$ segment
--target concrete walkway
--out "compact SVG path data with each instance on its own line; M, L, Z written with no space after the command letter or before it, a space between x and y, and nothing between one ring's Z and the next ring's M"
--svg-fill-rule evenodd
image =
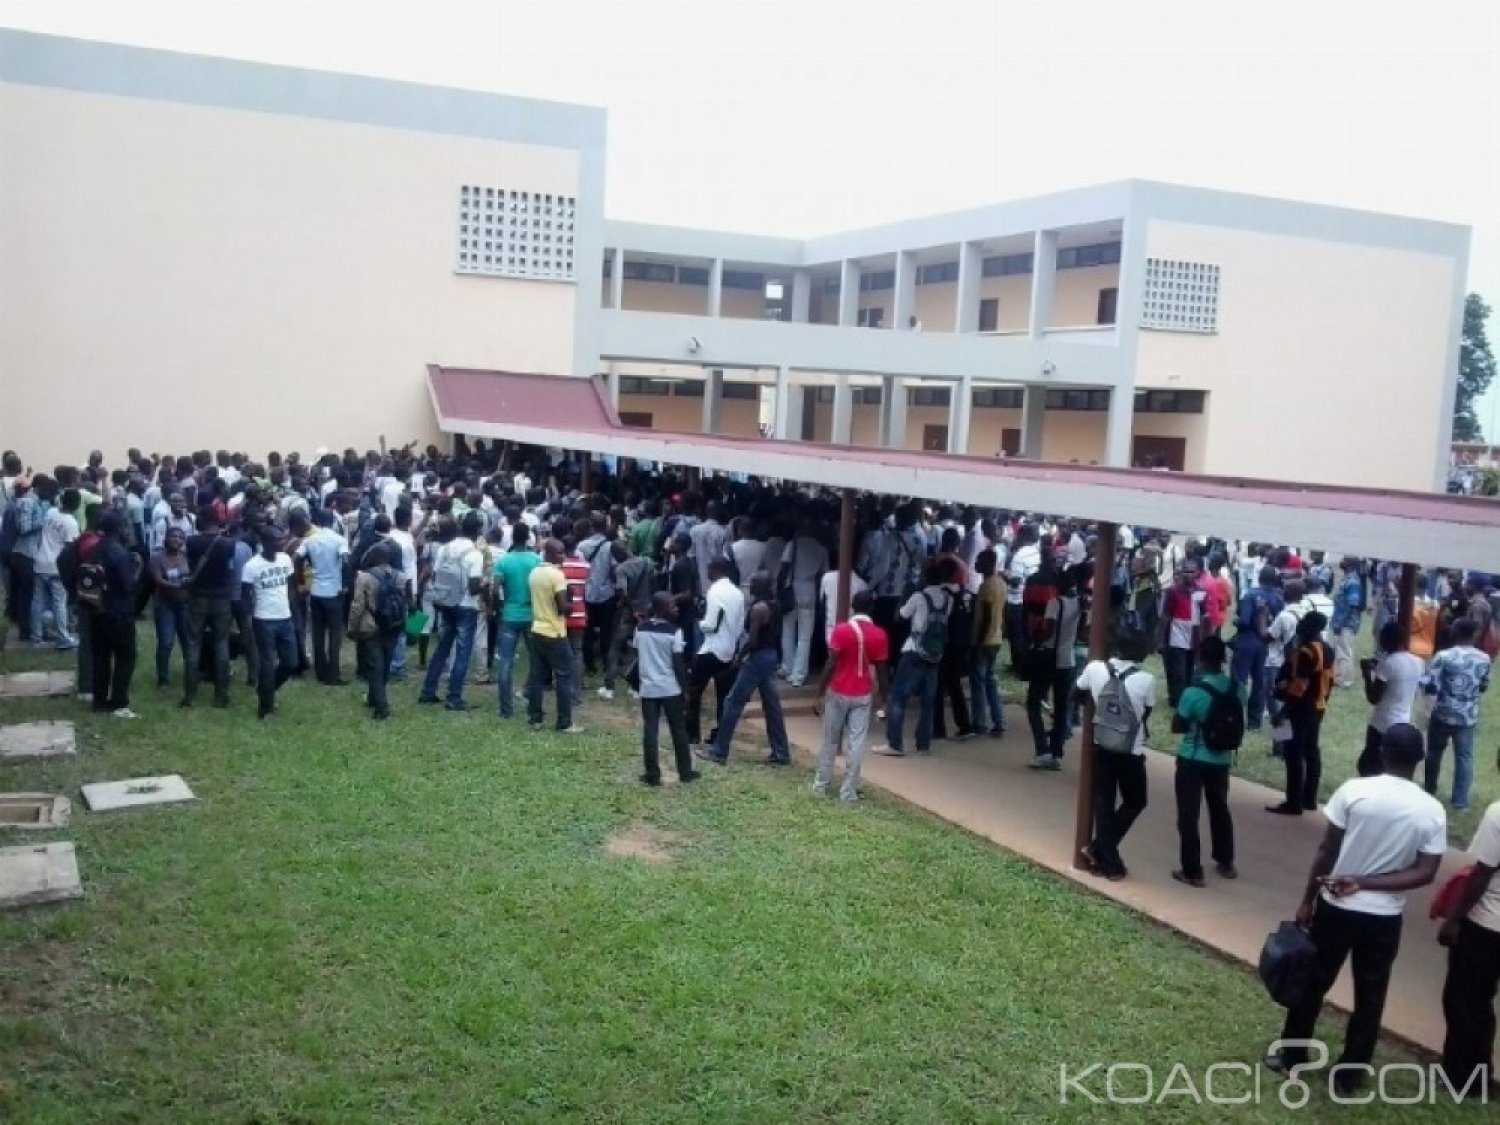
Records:
M1281 794L1236 777L1229 791L1236 836L1237 881L1226 882L1211 871L1206 812L1201 826L1208 887L1199 890L1174 882L1169 873L1178 866L1172 757L1155 751L1148 755L1149 804L1121 848L1131 876L1114 883L1072 868L1077 779L1076 739L1060 773L1026 769L1032 751L1023 713L1008 707L1009 733L1002 739L977 739L968 743L935 742L933 756L897 759L868 755L863 780L1145 914L1210 947L1254 966L1267 933L1294 914L1313 855L1327 825L1321 815L1285 818L1264 812ZM1402 942L1383 1017L1388 1033L1432 1051L1440 1051L1445 1028L1440 1003L1447 953L1436 942L1436 924L1426 917L1431 896L1447 875L1464 865L1463 854L1450 850L1435 884L1409 897ZM821 726L799 693L789 693L787 731L797 753L810 759L821 739ZM1347 968L1328 1000L1346 1010L1352 1001ZM1265 1032L1268 1043L1279 1032L1278 1011L1267 999ZM1264 753L1258 741L1242 752Z

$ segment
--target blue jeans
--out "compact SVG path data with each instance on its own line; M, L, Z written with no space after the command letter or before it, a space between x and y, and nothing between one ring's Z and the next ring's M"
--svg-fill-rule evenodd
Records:
M437 645L427 669L419 698L436 699L439 683L451 653L453 659L452 669L448 682L447 703L455 706L463 702L462 694L470 663L478 618L478 610L472 607L435 607L439 618L439 635Z
M901 653L893 684L887 717L887 743L892 750L903 750L903 730L908 699L915 695L920 705L916 734L916 748L919 753L928 753L931 745L939 666L923 659L914 652Z
M154 601L154 622L157 636L156 651L157 683L164 686L170 681L170 663L174 645L180 645L183 651L186 671L186 662L192 651L189 646L190 628L187 602L169 603L158 593Z
M388 680L398 680L405 676L406 660L408 641L404 630L396 638L388 671Z
M521 623L501 622L497 639L498 665L497 681L498 705L499 714L507 719L514 716L513 672L520 646L524 644L530 631L529 624Z
M254 619L252 625L255 643L258 652L257 687L260 716L268 715L274 708L276 691L292 675L298 661L295 630L292 617L276 620Z
M1249 729L1260 729L1266 709L1266 684L1265 667L1267 651L1265 640L1251 633L1239 632L1232 642L1233 654L1231 665L1231 679L1237 690L1243 690L1247 682L1249 687L1247 715L1247 725Z
M1429 794L1436 794L1440 777L1442 760L1449 741L1453 742L1455 765L1451 804L1456 811L1468 808L1473 778L1473 753L1476 730L1475 726L1456 726L1432 717L1429 723L1426 756L1424 787Z
M77 645L78 639L68 632L68 616L67 595L59 575L36 573L34 579L31 606L31 625L33 641L40 643L44 636L44 615L50 608L53 618L58 647L71 648Z
M983 732L988 729L1005 731L1005 719L998 685L997 668L1000 646L976 647L972 655L969 673L973 726L976 731Z
M746 656L740 667L724 707L713 752L721 760L727 759L737 725L750 698L759 691L772 757L784 761L791 758L784 717L776 681L778 658L776 649L760 649Z

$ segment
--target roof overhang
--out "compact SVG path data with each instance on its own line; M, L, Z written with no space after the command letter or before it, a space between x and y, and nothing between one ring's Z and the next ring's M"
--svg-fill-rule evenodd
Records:
M443 432L601 453L631 458L989 508L1040 512L1234 539L1314 547L1333 553L1484 571L1500 570L1500 501L1447 495L1328 487L1318 485L994 459L912 451L668 432L622 426L599 380L447 368L429 366L427 387Z

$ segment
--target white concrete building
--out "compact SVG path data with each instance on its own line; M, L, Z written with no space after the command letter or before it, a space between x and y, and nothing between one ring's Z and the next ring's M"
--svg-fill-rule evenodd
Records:
M98 445L113 458L129 443L173 453L220 445L252 451L429 440L437 435L423 386L426 364L610 377L622 419L654 428L749 435L767 423L777 436L1110 464L1157 460L1192 471L1419 489L1444 485L1470 234L1467 227L1134 180L805 240L604 220L605 114L596 109L0 31L0 404L0 441L46 464Z

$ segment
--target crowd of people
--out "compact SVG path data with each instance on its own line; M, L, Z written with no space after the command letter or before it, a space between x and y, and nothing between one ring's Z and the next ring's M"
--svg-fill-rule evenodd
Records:
M866 750L903 758L913 710L912 749L1007 734L1001 675L1022 681L1032 768L1056 772L1086 718L1097 771L1094 834L1085 858L1102 879L1128 876L1120 847L1148 802L1145 760L1159 689L1146 659L1159 652L1176 761L1174 793L1181 860L1171 877L1192 888L1207 887L1198 824L1206 804L1214 873L1237 878L1229 789L1232 764L1248 733L1265 729L1286 770L1286 796L1268 812L1299 817L1320 809L1322 721L1337 690L1358 688L1371 709L1359 774L1322 806L1330 832L1302 905L1331 981L1352 947L1358 1000L1345 1060L1367 1063L1399 930L1401 892L1431 878L1446 842L1446 810L1436 795L1449 746L1455 761L1447 806L1463 811L1472 796L1474 737L1496 647L1500 596L1490 575L1424 572L1408 629L1398 618L1400 565L1121 527L1114 558L1099 559L1092 527L1081 522L867 495L860 498L847 618L840 618L836 497L787 484L650 471L583 482L583 466L561 449L470 448L298 454L130 455L112 470L97 451L83 464L35 474L7 450L0 479L0 536L9 623L21 642L76 651L79 693L96 711L131 720L137 622L152 613L157 688L169 690L180 652L181 707L194 707L206 681L216 706L228 707L237 677L255 690L259 718L275 715L279 689L294 676L345 687L343 641L355 643L354 672L375 721L391 715L390 681L419 677L416 703L466 712L475 684L493 686L499 719L515 718L517 659L526 651L525 711L533 731L546 725L571 736L590 681L603 701L626 689L641 703L643 783L661 785L660 726L665 718L679 780L697 778L696 761L726 765L747 706L759 696L772 766L791 762L781 690L812 683L824 727L811 788L826 795L843 752L839 799L856 802ZM1454 1058L1478 1057L1488 1031L1473 997L1494 994L1500 957L1500 885L1488 881L1500 858L1500 802L1488 809L1474 847L1481 874L1443 935L1452 946ZM1110 657L1090 661L1087 644L1096 596L1110 599ZM1356 662L1355 637L1369 619L1378 653ZM1288 1016L1289 1038L1312 1018L1301 1010Z

